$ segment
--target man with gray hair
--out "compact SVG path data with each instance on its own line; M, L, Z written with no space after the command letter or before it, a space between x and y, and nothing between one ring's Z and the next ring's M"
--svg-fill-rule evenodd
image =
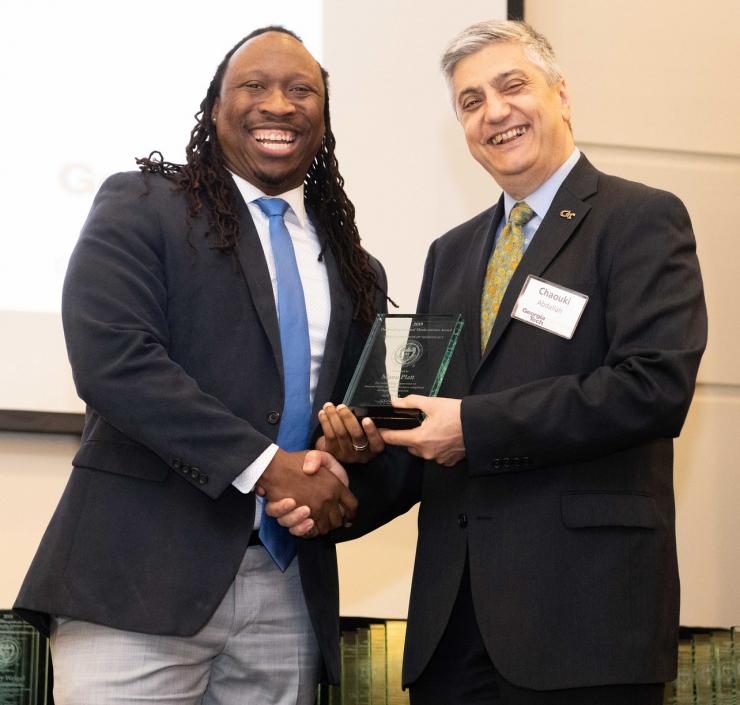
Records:
M548 41L525 23L493 21L473 25L453 40L441 61L470 152L504 191L495 205L436 240L429 249L418 307L421 313L465 313L464 331L438 398L407 396L396 405L421 409L427 417L418 429L400 431L346 425L355 446L379 451L383 443L405 447L424 464L399 471L384 491L393 496L396 486L408 495L397 507L420 497L419 534L409 612L403 675L414 704L656 705L662 703L664 683L676 676L679 596L672 475L673 438L679 434L692 398L698 365L706 343L706 312L693 232L686 209L674 195L599 172L573 144L568 91ZM325 407L324 446L341 460L352 460L331 437L347 410ZM349 484L362 506L380 475L353 472ZM420 487L399 477L422 474ZM373 519L360 514L355 530ZM294 534L307 527L294 522ZM363 505L373 512L380 502Z

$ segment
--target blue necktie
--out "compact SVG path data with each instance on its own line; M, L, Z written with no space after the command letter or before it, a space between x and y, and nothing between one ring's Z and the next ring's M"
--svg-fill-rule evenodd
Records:
M310 387L310 367L311 359L307 317L303 290L292 242L284 221L284 214L288 207L287 201L277 198L261 198L254 201L269 218L269 234L275 262L277 277L277 305L284 374L284 404L276 444L285 451L306 450L309 439L311 414ZM265 514L263 509L259 533L261 541L281 571L285 571L297 552L295 538L273 518Z

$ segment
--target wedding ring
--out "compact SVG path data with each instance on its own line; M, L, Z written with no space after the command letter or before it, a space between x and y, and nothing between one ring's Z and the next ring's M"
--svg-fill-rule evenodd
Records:
M360 445L356 444L353 440L352 445L353 447L356 452L363 452L367 450L369 446L369 442L367 441L363 444Z

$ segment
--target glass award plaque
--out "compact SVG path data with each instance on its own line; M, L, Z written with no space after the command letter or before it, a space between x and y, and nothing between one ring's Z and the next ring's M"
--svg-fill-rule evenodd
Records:
M421 423L423 416L419 409L399 409L391 406L391 397L401 398L411 394L436 397L448 367L463 325L461 314L445 315L417 314L378 314L343 401L358 418L371 417L378 427L393 428L413 428Z
M39 694L38 671L40 637L36 630L10 613L4 611L0 616L0 705L24 705L28 703L35 705Z

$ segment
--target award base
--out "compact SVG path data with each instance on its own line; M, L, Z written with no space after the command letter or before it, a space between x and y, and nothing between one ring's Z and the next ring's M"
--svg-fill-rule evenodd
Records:
M411 429L419 426L423 420L423 413L418 409L401 409L388 406L350 406L350 409L356 417L360 420L366 417L371 418L377 427L399 430Z

